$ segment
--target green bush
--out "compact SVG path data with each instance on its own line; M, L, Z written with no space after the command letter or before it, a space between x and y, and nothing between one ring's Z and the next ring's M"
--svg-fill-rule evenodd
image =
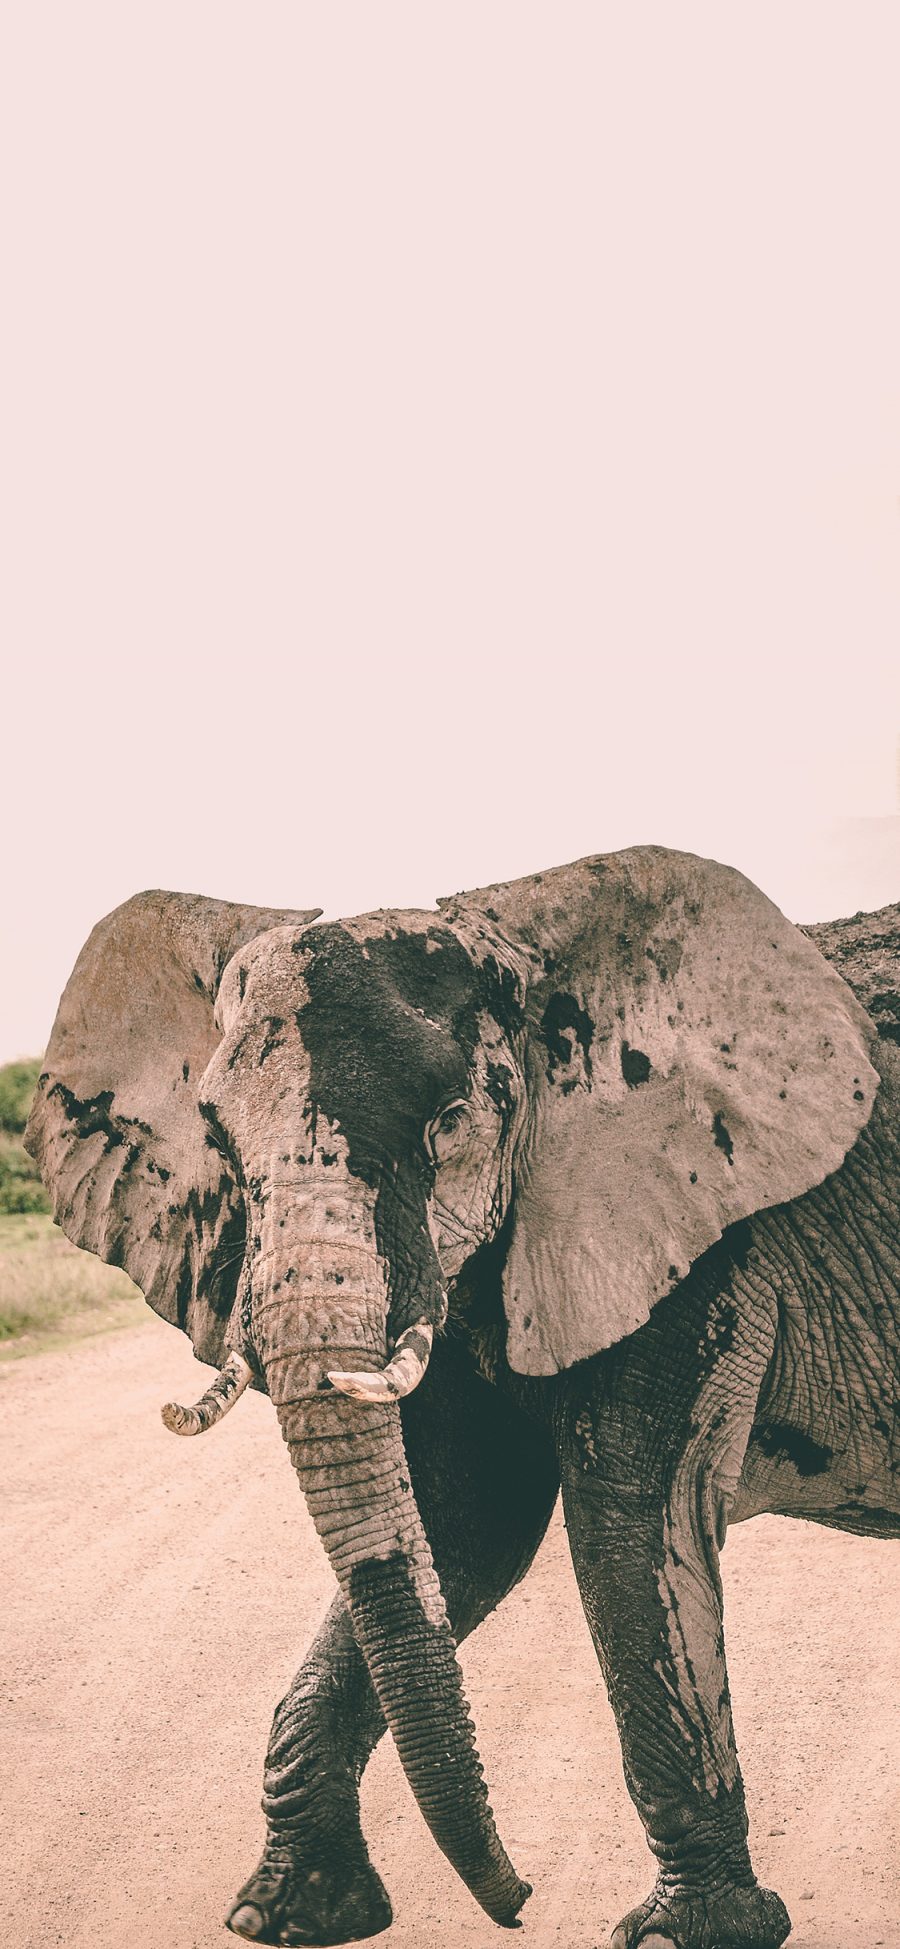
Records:
M0 1214L47 1213L51 1204L34 1165L25 1150L21 1141L41 1067L40 1059L14 1061L0 1067Z
M114 1328L134 1325L146 1316L142 1297L125 1273L72 1246L49 1217L50 1201L21 1142L41 1064L35 1060L14 1062L0 1067L0 1363Z
M24 1130L41 1067L40 1058L14 1061L0 1067L0 1130L6 1133L20 1136Z
M87 1336L141 1323L148 1317L142 1297L123 1271L104 1264L92 1254L76 1249L45 1214L0 1215L0 1364Z

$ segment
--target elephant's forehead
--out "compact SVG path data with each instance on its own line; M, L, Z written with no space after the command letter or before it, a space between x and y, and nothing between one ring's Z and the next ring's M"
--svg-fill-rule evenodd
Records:
M297 929L288 926L270 930L229 965L220 1000L220 1019L230 1038L243 1044L266 1025L293 1044L299 1039L312 1063L314 1093L328 1094L342 1077L348 1093L368 1089L418 1091L464 1083L464 1052L471 1057L479 1040L479 1000L472 962L452 931L425 915L411 917L423 923L409 930L397 924L407 916L381 914L378 929L367 925L374 917Z
M446 934L450 931L441 927L437 915L423 910L404 910L383 909L341 920L340 926L352 938L362 943L372 940L389 939L398 935L420 935L426 939L437 930Z
M304 930L293 926L280 926L259 935L231 958L224 971L220 985L216 1013L220 1029L229 1030L238 1015L246 1017L276 1012L288 1013L301 1008L308 999L302 960Z

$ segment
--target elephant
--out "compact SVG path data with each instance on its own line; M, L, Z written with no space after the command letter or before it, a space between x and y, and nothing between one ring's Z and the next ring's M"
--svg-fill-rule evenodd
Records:
M265 1943L340 1943L381 1932L393 1914L359 1826L359 1777L386 1726L432 1836L490 1919L516 1927L529 1890L495 1830L456 1647L526 1574L561 1490L575 1577L619 1728L626 1782L655 1858L655 1887L615 1929L616 1949L777 1949L791 1930L785 1905L754 1874L726 1669L719 1560L729 1524L768 1510L881 1537L900 1536L900 1249L895 1221L900 1170L900 907L800 930L738 870L665 847L639 846L439 900L430 911L383 910L339 921L176 893L142 892L100 922L82 950L61 1001L26 1136L68 1237L126 1271L218 1376L194 1406L165 1405L166 1426L189 1437L214 1426L248 1386L267 1392L338 1587L331 1610L274 1719L264 1773L265 1850L226 1918L235 1935Z

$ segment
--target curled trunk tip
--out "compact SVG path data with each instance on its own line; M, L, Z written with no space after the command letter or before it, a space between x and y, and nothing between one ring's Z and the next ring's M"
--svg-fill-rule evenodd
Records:
M364 1402L382 1402L396 1400L407 1396L420 1384L427 1368L432 1348L434 1328L430 1321L421 1320L400 1336L390 1362L381 1371L328 1372L327 1379L336 1390Z
M247 1387L252 1377L252 1368L240 1354L233 1352L229 1356L222 1370L193 1407L185 1407L173 1402L166 1403L160 1411L164 1425L172 1432L182 1436L194 1436L215 1425L233 1406Z

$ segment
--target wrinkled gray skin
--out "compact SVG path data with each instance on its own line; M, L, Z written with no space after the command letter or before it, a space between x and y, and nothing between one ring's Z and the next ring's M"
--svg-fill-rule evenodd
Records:
M900 1131L899 907L869 918L809 931L871 1014L878 1094L844 1160L802 1195L738 1218L677 1277L636 1330L558 1372L515 1373L506 1358L505 1278L530 1085L522 1003L502 956L480 957L431 916L266 930L230 958L218 990L218 1041L204 1071L199 1105L210 1143L239 1188L246 1216L243 1265L220 1350L239 1346L272 1398L305 1494L340 1587L327 1621L275 1716L265 1774L266 1851L228 1916L235 1933L263 1942L330 1943L383 1930L392 1912L358 1826L358 1779L387 1722L433 1834L490 1916L511 1926L529 1889L506 1860L487 1805L453 1648L524 1575L545 1529L561 1482L574 1570L620 1730L626 1778L659 1869L653 1893L614 1932L618 1949L778 1949L790 1927L784 1905L753 1876L725 1665L718 1556L729 1523L769 1510L885 1538L900 1535L900 1250L897 1237ZM92 1196L110 1207L139 1172L157 1115L117 1117L98 1069L89 1092L65 1082L68 1045L61 1031L30 1140L58 1191L63 1140L89 1147L93 1185L131 1143L124 1173ZM362 1404L328 1388L328 1371L381 1368L400 1334L422 1319L439 1329L425 1381L403 1404ZM553 1089L587 1100L598 1075L595 1031L545 1004L541 1063ZM129 1265L124 1222L91 1233L81 1179L58 1197L69 1232ZM625 1041L621 1061L630 1103L652 1065ZM730 1132L712 1124L728 1182Z

